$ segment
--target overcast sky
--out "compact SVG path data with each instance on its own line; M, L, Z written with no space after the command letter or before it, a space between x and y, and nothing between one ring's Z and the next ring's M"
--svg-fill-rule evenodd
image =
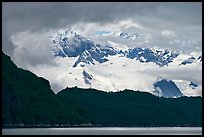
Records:
M164 30L169 30L177 32L181 34L185 34L197 39L199 36L201 39L202 19L202 3L196 2L195 3L191 2L143 2L130 2L126 3L120 2L117 3L113 2L79 2L75 3L71 2L63 3L65 2L53 3L54 2L45 3L41 2L37 3L20 3L22 2L14 3L5 3L5 1L2 5L2 11L3 38L4 43L12 34L28 30L33 32L35 31L39 31L43 29L50 29L63 27L81 22L86 23L93 22L91 23L109 24L123 20L127 20L130 19L137 23L145 27L143 28L150 29L155 31ZM3 44L3 50L9 54L12 52L14 47Z
M69 26L70 26L83 33L90 34L89 32L93 30L114 31L137 31L141 33L151 34L152 38L148 46L156 46L168 48L176 50L197 51L202 51L202 3L200 2L144 2L130 2L126 3L122 2L78 2L66 2L68 3L61 2L57 3L51 2L47 3L41 2L34 3L28 2L29 3L21 2L16 3L14 2L2 2L2 48L5 53L8 54L17 65L24 68L35 67L39 65L57 65L53 60L49 38L49 36L57 33L59 29L64 29ZM189 39L191 43L186 43L183 45L178 46L178 41L184 39Z

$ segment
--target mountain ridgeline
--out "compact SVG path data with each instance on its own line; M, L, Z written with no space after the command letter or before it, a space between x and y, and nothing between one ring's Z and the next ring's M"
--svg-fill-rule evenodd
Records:
M183 96L178 98L170 98L158 97L146 92L143 92L128 90L117 92L106 92L93 89L67 88L55 94L51 89L48 81L41 77L39 77L29 71L19 68L11 61L10 57L6 55L2 52L2 128L13 127L56 127L61 126L65 127L76 126L112 126L116 127L120 126L131 127L147 127L180 126L202 126L202 97L187 97Z
M158 96L169 97L171 98L183 96L183 94L193 95L200 94L200 89L202 86L201 81L202 81L201 77L196 77L199 79L195 79L189 75L186 75L188 70L196 75L200 75L202 67L202 52L195 51L187 52L185 49L181 50L171 49L174 47L165 48L157 44L156 45L151 42L150 34L146 33L132 32L130 33L126 32L96 31L94 35L94 29L91 33L77 32L71 28L58 32L49 37L51 49L53 56L55 56L54 60L60 58L60 64L65 64L67 68L62 71L57 71L53 75L56 77L61 76L68 81L72 81L65 84L65 83L57 79L55 80L64 87L68 86L69 87L78 86L78 87L99 89L105 91L116 91L128 88L134 90L140 89L141 90L151 89L154 91L148 91L151 93ZM127 82L139 76L143 74L142 78L134 79L138 82ZM65 75L60 74L68 72L69 76ZM169 43L174 41L176 39L172 39ZM193 82L196 86L189 84ZM179 38L178 42L184 39ZM140 87L144 82L145 86ZM185 42L189 38L184 38ZM181 77L186 74L185 78ZM70 60L69 64L66 60ZM153 77L155 81L151 81Z
M74 125L82 123L87 123L89 120L85 114L83 109L71 102L66 104L67 106L57 97L51 89L48 81L43 78L39 77L32 73L26 70L19 68L12 62L10 58L2 52L2 63L3 61L2 70L2 126L5 127L33 126L48 125L55 125L59 124L68 125Z
M55 36L51 36L50 38L52 42L52 51L54 56L65 57L75 57L79 56L77 60L73 65L73 67L77 67L77 65L81 62L88 64L90 64L95 65L94 61L98 62L99 63L103 63L110 60L107 59L108 56L121 55L128 58L137 60L143 63L152 62L161 67L165 66L172 62L174 58L176 58L179 54L169 50L155 50L148 48L143 48L137 47L126 50L120 50L111 46L112 45L104 44L97 44L87 38L80 35L75 32L70 28L70 29L65 31L64 33L60 33ZM126 38L139 38L142 37L138 34L136 34L130 35L126 33L121 33L119 37Z

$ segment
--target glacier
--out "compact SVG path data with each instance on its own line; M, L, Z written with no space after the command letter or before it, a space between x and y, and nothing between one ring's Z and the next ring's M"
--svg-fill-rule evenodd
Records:
M115 43L108 39L103 43L96 42L78 34L71 29L71 28L63 32L50 37L53 55L62 63L65 68L63 72L56 73L54 78L50 78L51 82L55 78L61 79L58 81L63 87L72 87L77 86L83 88L95 88L100 90L116 92L125 89L129 89L138 90L151 93L155 95L166 97L178 97L184 95L188 95L199 94L197 92L202 89L202 84L197 80L196 75L190 79L185 77L186 74L194 73L193 69L200 71L202 70L202 52L186 53L179 51L173 51L168 49L154 48L147 48L136 46L132 48L121 48L120 43ZM117 33L107 33L106 35L112 35L118 39L133 40L142 40L143 36L144 35L135 33L130 34L119 32ZM170 94L170 90L160 87L155 87L155 83L159 83L159 80L170 89L173 87L177 90ZM186 82L191 84L181 84Z

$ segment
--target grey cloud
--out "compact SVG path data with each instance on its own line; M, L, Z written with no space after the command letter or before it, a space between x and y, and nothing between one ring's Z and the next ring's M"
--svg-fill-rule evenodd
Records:
M5 54L10 54L8 55L13 56L13 52L15 48L15 47L11 41L8 39L10 38L8 34L7 33L3 33L2 38L2 46L3 44L2 49L3 50Z
M126 20L130 19L141 25L145 28L145 33L150 33L154 35L152 41L153 42L148 45L145 42L144 46L157 46L179 49L184 49L192 51L195 51L195 46L198 46L202 48L202 2L184 2L186 3L158 2L155 3L151 2L146 3L140 2L129 3L121 2L112 2L108 3L104 2L83 2L79 3L69 2L65 3L49 2L50 3L42 2L17 2L19 3L11 2L7 3L3 1L2 6L2 48L5 53L11 56L12 60L20 67L37 69L41 65L47 68L52 67L53 63L55 66L54 58L50 52L51 50L51 45L49 45L49 30L53 29L62 28L66 26L81 23L88 23L90 22L99 23L100 25L113 24L117 23L122 20ZM160 70L154 70L146 72L146 74L155 75L162 73L161 76L175 79L192 80L202 85L200 75L203 71L196 72L189 70L177 70L170 70L172 71ZM165 42L170 40L170 37L161 37L161 30L168 30L173 31L179 35L187 35L195 41L198 42L194 45L186 45L183 47L173 45L171 47ZM63 88L57 81L50 84L55 92ZM15 36L15 40L10 41L11 36ZM186 74L192 75L191 79ZM21 36L22 32L28 32ZM133 27L128 29L134 31ZM141 30L135 29L136 32Z
M108 21L110 20L110 15L112 14L107 14L108 12L112 13L111 12L112 7L108 6L108 4L100 3L102 4L90 3L4 3L3 6L3 20L8 23L9 23L7 29L11 29L13 31L17 30L16 31L24 29L34 29L32 30L46 28L61 27L65 25L71 24L82 21L99 22Z
M176 68L178 69L174 68L176 69L159 69L149 70L144 73L151 75L149 76L154 76L158 77L158 76L163 78L177 80L177 79L181 80L192 81L200 85L202 85L202 77L201 72L202 74L202 68Z
M29 32L31 31L28 31L20 33L11 36L12 43L15 47L14 51L11 57L12 57L14 61L22 67L27 68L29 68L29 66L35 66L44 64L55 65L54 58L51 51L52 47L51 46L51 41L49 41L49 32L45 31L41 31L37 33Z
M164 2L158 3L147 2L149 3L135 2L126 3L122 2L112 2L108 3L102 2L82 2L76 3L72 2L62 3L64 2L56 3L53 2L47 3L44 2L36 3L28 2L30 3L3 3L3 22L7 23L2 27L5 27L12 32L19 31L27 29L32 30L46 28L60 27L64 27L65 25L74 24L77 22L92 22L109 23L115 20L119 20L126 19L130 18L142 23L145 27L150 28L150 27L157 28L167 28L169 27L174 28L179 26L181 27L186 24L188 25L201 25L202 19L202 7L201 3L168 3Z
M145 24L148 26L156 26L158 28L168 27L166 28L171 27L171 28L176 26L179 27L196 25L201 25L202 19L202 7L201 3L181 2L175 2L177 3L169 2L165 2L161 3L158 3L156 6L155 10L151 12L147 12L147 14L141 16L140 15L138 20L140 23L140 20Z
M51 88L54 92L55 94L67 86L62 86L61 84L57 83L53 83L55 82L51 83L50 82Z
M149 2L145 3L141 2L131 2L127 3L123 2L109 2L111 3L103 2L66 2L48 2L50 3L42 2L17 2L19 3L12 2L6 3L5 1L2 5L2 23L3 33L2 31L3 39L3 50L12 56L16 45L12 45L9 41L10 36L20 32L29 30L34 33L46 29L58 28L63 27L81 22L93 22L103 24L114 23L120 20L131 19L139 23L151 32L151 30L155 34L159 33L163 29L167 29L175 31L183 35L187 34L198 41L203 41L201 40L202 30L201 32L202 24L202 3L190 2L181 3L165 2ZM158 39L156 43L161 46L165 45L165 41ZM31 61L32 65L36 65L39 60L36 56L36 61ZM188 47L186 48L193 49Z

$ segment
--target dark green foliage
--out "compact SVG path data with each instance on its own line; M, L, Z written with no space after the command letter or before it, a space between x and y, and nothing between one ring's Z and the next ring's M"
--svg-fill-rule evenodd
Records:
M18 68L11 60L9 56L5 55L2 51L2 127L22 127L29 126L33 127L40 126L73 126L90 123L96 126L201 126L202 122L202 97L163 98L157 97L149 93L126 90L114 93L100 91L93 89L67 88L61 91L56 96L50 88L49 81L37 76L29 71Z
M15 126L30 126L61 125L59 124L68 125L86 123L88 122L88 118L85 113L81 114L84 110L77 106L76 105L67 103L66 106L60 101L51 89L48 81L40 77L38 77L34 74L28 71L19 68L13 63L9 57L2 52L2 112L2 127Z
M109 93L100 91L93 89L66 88L57 94L60 99L66 103L66 100L71 100L86 110L92 119L92 123L96 125L107 126L168 126L202 126L202 97L191 97L169 98L163 98L157 97L149 93L126 90L118 92L113 93Z

